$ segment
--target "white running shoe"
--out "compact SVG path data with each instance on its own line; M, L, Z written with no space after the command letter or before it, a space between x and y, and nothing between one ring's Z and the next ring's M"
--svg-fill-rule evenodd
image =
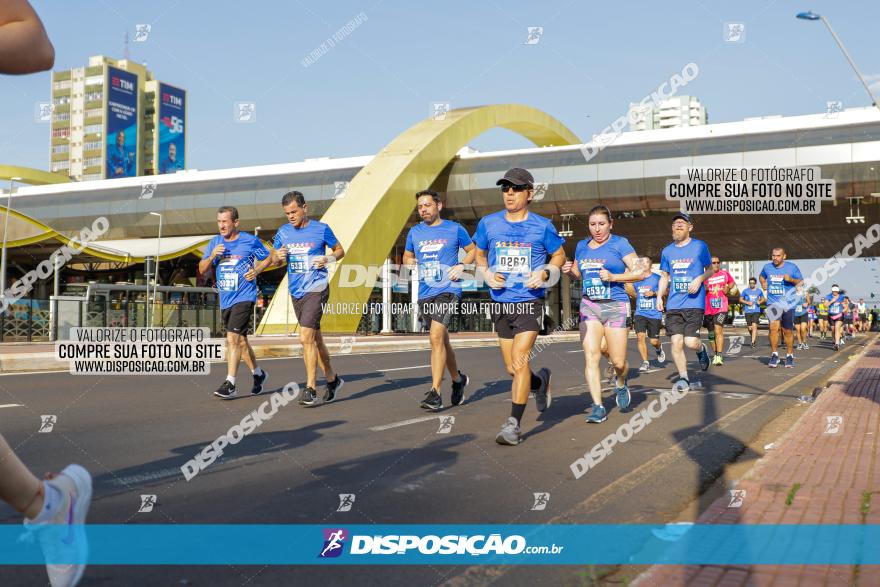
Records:
M90 475L82 466L70 464L59 474L45 483L59 491L62 497L62 501L55 515L47 521L38 522L25 519L24 524L28 531L36 533L47 561L47 573L52 587L73 587L81 580L86 567L85 562L88 556L88 544L84 526L92 497L92 480Z

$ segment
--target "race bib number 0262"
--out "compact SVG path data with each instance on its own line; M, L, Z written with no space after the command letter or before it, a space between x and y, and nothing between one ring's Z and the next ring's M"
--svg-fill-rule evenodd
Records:
M519 246L500 246L496 248L496 264L498 272L507 273L531 273L531 247Z

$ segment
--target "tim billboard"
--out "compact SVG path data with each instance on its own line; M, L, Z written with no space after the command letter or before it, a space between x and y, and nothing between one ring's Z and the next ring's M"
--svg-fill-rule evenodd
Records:
M113 67L108 66L107 94L106 178L132 177L137 175L138 165L138 139L137 135L138 123L138 80L135 74Z
M159 84L158 133L159 144L158 151L158 174L174 173L185 168L185 91L165 84Z

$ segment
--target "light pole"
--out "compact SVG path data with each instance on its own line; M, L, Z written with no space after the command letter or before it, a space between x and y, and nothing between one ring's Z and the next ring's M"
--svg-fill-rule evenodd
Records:
M12 177L10 180L10 186L7 201L4 223L4 229L2 249L0 253L0 300L5 301L6 271L7 265L7 246L8 222L13 190L13 185L15 181L20 181L21 177Z
M257 305L255 302L253 312L253 331L255 337L257 334ZM258 285L258 277L255 272L254 284L257 290L258 301L259 299L260 293ZM259 240L258 234L261 229L261 226L257 226L254 230L255 237Z
M148 214L159 217L159 226L157 242L157 252L154 270L154 284L153 303L154 305L157 298L157 293L159 274L159 269L161 249L162 219L162 214L157 212L151 212ZM149 282L147 285L147 293L148 305L149 303Z
M872 101L872 105L880 109L880 105L851 57L841 41L834 31L826 18L811 11L799 13L795 16L799 19L811 21L821 20L826 26L846 58L869 95Z

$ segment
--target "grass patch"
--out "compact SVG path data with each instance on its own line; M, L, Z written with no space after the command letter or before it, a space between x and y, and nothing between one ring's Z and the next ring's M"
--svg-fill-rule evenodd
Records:
M802 485L801 483L794 483L788 493L786 497L785 504L789 507L792 503L795 495Z
M867 516L870 510L871 495L872 495L870 491L865 491L862 495L862 499L860 507L860 512L863 516Z

